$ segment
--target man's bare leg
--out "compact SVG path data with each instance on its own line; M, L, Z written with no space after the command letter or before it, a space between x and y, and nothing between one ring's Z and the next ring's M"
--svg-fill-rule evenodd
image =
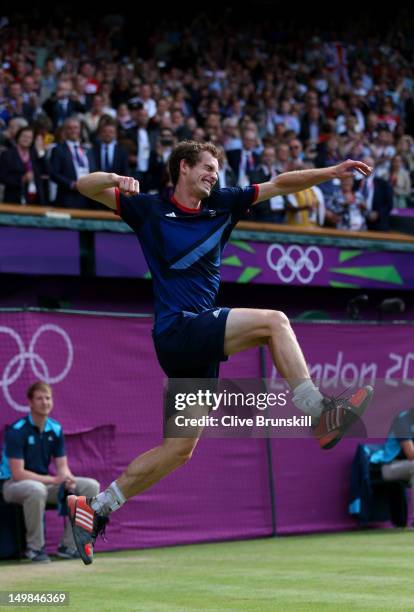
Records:
M230 310L227 321L225 339L224 351L226 355L231 355L247 349L263 345L269 345L273 361L279 373L294 386L296 381L300 381L311 377L302 351L287 317L280 311L238 308Z
M162 444L140 455L130 463L126 470L116 481L126 499L134 496L149 488L173 471L184 464L190 459L199 439L197 438L165 438Z
M285 314L279 311L240 308L230 310L226 326L224 352L227 356L254 347L268 345L270 350L273 362L278 371L294 391L294 403L300 410L317 418L323 410L323 396L311 381L310 374L304 356L288 319Z
M198 441L198 437L190 438L165 438L162 444L142 454L132 461L124 473L105 490L93 498L87 499L82 496L70 495L67 499L68 508L75 544L82 561L86 564L92 563L95 540L99 534L103 533L110 513L119 508L131 497L136 495L148 488L188 461ZM201 428L193 428L197 436L201 434Z
M314 434L319 440L320 448L329 449L336 445L355 420L361 416L371 401L373 390L370 386L360 388L349 398L325 399L313 383L302 352L288 319L282 312L268 310L246 309L232 309L229 313L226 327L224 353L230 355L254 347L268 345L276 368L294 391L293 402L298 409L313 417Z

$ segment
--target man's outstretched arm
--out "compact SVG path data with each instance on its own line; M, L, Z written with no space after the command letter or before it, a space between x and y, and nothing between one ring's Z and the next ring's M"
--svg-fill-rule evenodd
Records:
M116 201L115 188L119 188L120 192L128 196L139 194L139 182L135 179L131 177L120 176L114 173L96 172L82 177L77 181L76 186L78 190L81 194L98 202L112 209L116 210Z
M348 177L353 175L353 171L356 170L364 176L369 176L373 169L361 161L348 160L337 165L319 169L312 169L286 172L277 176L269 182L259 184L258 196L254 203L263 201L275 196L299 192L303 190L319 184L336 178L340 179Z

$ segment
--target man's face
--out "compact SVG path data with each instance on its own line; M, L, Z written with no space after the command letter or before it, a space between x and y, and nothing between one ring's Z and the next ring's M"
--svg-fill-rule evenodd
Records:
M207 117L206 123L206 127L209 129L220 128L220 116L213 113Z
M148 113L143 107L142 109L135 110L136 114L136 122L140 128L141 127L146 128L149 120Z
M18 83L12 83L10 87L10 97L14 99L17 99L21 94L21 85Z
M66 125L66 137L68 140L75 141L79 140L80 134L80 125L78 121L69 121Z
M92 64L86 63L82 66L81 73L87 78L89 78L93 76L94 72L94 68Z
M318 104L318 96L316 92L310 91L309 91L307 95L307 102L310 104Z
M32 413L37 416L48 416L53 408L53 400L51 390L47 389L43 390L36 390L33 395L33 396L29 401L29 405Z
M249 131L244 134L243 139L243 147L245 150L252 151L256 146L256 137L254 133Z
M302 147L301 142L297 140L292 140L294 141L291 141L289 146L290 152L292 157L295 158L299 157L302 152Z
M101 96L99 95L95 95L94 99L92 104L93 110L98 111L102 110L103 105L103 101Z
M337 149L338 145L338 142L336 138L329 138L326 144L328 152L333 153L335 153Z
M278 159L281 161L287 161L289 158L289 149L288 145L284 144L283 144L279 146L277 152Z
M85 93L85 89L87 81L87 79L82 75L77 75L76 80L76 86L75 84L76 90L80 93Z
M289 114L291 109L289 101L284 100L281 104L281 113L284 114Z
M273 147L266 147L263 152L262 156L262 160L264 164L270 167L271 166L275 163L276 159L276 155L275 151Z
M385 130L380 130L378 136L378 140L381 145L387 145L388 143L388 132Z
M181 126L184 122L184 117L181 111L177 109L172 111L171 117L172 123L175 125L179 125Z
M319 108L316 106L314 106L310 108L309 113L309 119L312 121L318 121L320 114Z
M70 85L66 83L59 83L57 87L56 94L56 95L58 99L64 99L68 97L69 97L71 89Z
M29 93L34 91L34 80L32 77L28 76L24 78L24 90Z
M173 134L170 130L166 129L161 130L160 138L160 142L162 146L167 147L172 147L174 143L174 138Z
M112 141L116 139L116 130L115 126L111 125L106 125L101 128L100 135L101 141L106 144L108 144L112 142Z
M209 196L218 178L218 170L219 168L218 161L211 153L204 151L200 155L199 160L195 166L191 167L184 161L181 162L181 173L185 180L187 186L194 196L200 199L205 198Z

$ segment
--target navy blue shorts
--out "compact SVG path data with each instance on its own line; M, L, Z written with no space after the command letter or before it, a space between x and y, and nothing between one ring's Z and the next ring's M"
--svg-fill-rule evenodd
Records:
M170 378L218 378L220 362L228 359L224 352L225 327L230 308L213 308L198 314L184 311L177 318L165 331L154 336L154 343L158 360L166 375Z

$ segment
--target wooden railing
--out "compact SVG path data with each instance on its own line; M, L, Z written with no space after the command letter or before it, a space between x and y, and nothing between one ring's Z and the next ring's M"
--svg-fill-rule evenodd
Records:
M363 231L355 232L344 230L338 230L333 228L303 227L296 225L292 225L256 222L248 221L240 221L236 228L240 230L263 232L273 232L291 234L298 234L319 237L328 237L379 240L414 244L414 236L396 232L385 232ZM19 215L74 218L72 219L80 219L108 221L118 222L120 217L108 210L87 210L37 206L33 205L5 204L0 204L0 214Z

